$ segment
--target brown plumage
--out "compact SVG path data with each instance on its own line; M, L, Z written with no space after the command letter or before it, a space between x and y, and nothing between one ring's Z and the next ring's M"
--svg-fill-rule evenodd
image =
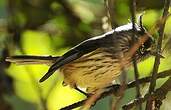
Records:
M125 25L117 28L105 34L84 41L71 49L63 55L64 56L53 58L55 57L44 57L44 59L40 57L34 58L34 56L30 57L13 57L7 58L7 61L19 63L24 64L36 63L36 62L48 64L47 63L53 64L48 71L40 80L40 82L42 82L52 75L58 68L64 76L64 83L74 88L78 86L83 88L87 88L87 92L92 93L97 90L102 89L106 87L111 85L113 80L114 80L120 75L122 66L123 65L128 68L131 63L131 58L125 58L126 55L129 50L133 45L133 36L132 23ZM149 56L150 53L149 48L151 47L152 43L152 39L149 35L149 39L136 51L135 56L137 60L141 60ZM137 37L134 39L137 39L147 33L146 32L141 26L136 25L135 37ZM121 62L121 61L124 57L124 61Z

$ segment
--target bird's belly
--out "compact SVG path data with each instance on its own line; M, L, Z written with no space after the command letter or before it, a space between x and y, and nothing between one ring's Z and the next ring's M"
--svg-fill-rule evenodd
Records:
M61 68L61 70L64 76L64 82L72 87L78 86L83 88L87 88L89 92L95 91L95 90L103 88L108 86L111 85L112 81L116 79L116 77L120 74L121 68L121 66L118 59L112 57L110 53L110 56L109 53L97 53L99 54L90 53L90 54L83 56L80 58L68 64Z

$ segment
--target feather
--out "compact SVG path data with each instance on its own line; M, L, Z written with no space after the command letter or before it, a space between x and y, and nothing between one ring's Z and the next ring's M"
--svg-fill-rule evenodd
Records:
M56 56L58 57L46 56L35 56L29 55L31 56L27 55L24 55L20 56L14 56L8 57L7 56L6 61L18 64L19 65L35 64L44 64L51 65L60 57Z

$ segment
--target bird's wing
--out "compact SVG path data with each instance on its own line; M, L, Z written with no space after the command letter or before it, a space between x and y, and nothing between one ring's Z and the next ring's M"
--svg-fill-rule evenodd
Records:
M107 37L111 37L107 35L111 35L113 33L109 33L109 34L106 35L106 34L96 37L89 39L79 44L71 49L66 53L58 59L57 60L49 69L47 73L40 79L40 82L42 82L46 80L48 78L58 69L62 66L71 62L76 59L77 59L86 54L93 51L94 50L103 46L102 44L106 44L106 42L103 42L107 40L103 40Z

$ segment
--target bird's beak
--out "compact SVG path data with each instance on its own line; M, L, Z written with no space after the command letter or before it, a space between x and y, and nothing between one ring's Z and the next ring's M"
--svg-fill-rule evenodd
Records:
M159 56L161 58L165 58L162 54L157 52L152 51L151 50L150 55L155 56Z

